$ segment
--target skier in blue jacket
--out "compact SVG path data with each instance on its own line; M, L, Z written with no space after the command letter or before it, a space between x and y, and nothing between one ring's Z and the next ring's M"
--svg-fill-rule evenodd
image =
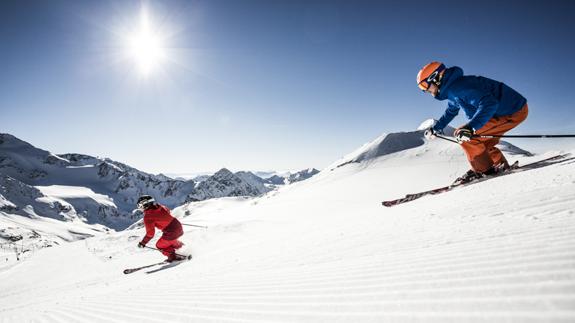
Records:
M495 147L499 142L499 138L482 138L475 135L501 135L514 128L526 119L528 112L527 100L520 94L505 84L485 77L464 75L462 69L456 66L447 68L441 62L432 62L423 67L418 74L417 82L420 89L430 94L439 100L448 100L448 106L444 113L434 125L425 131L426 137L431 138L436 134L441 132L454 118L462 108L469 120L467 123L457 128L454 135L461 144L471 165L471 169L455 182L466 182L487 175L495 174L509 168L509 164L500 150Z

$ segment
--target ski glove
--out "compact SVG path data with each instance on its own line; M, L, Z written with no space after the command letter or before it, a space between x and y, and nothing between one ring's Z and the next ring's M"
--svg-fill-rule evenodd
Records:
M426 129L424 133L425 138L429 140L433 139L437 133L434 129L433 127L430 127Z
M138 248L143 248L147 245L145 243L139 242L138 244Z
M454 135L458 142L462 143L471 140L471 139L475 134L473 128L467 124L460 127L455 130Z

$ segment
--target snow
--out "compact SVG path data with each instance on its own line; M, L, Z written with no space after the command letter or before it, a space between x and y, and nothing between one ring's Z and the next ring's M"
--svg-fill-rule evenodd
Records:
M0 209L9 208L16 208L16 205L15 205L11 202L7 200L4 196L0 195Z
M433 119L428 119L426 120L420 124L420 126L416 129L419 130L425 130L431 127L435 124L436 121Z
M381 207L381 201L445 185L469 168L459 147L449 142L435 140L407 149L327 169L308 180L279 188L259 198L222 198L182 205L172 212L184 223L206 225L208 229L186 226L183 241L194 256L193 260L166 267L158 266L127 275L122 274L122 269L159 262L164 258L156 251L135 248L145 232L138 224L123 232L111 232L80 241L44 249L16 264L0 267L0 322L442 322L575 322L575 162L571 161L497 178L390 208ZM523 164L551 156L552 152L539 156L507 155ZM368 151L378 150L377 145L367 145L348 157L347 162Z
M1 199L0 210L6 211L26 216L42 216L65 220L80 219L89 224L103 224L114 229L124 229L132 224L138 216L134 211L137 197L144 194L152 195L159 202L170 207L176 207L187 201L202 199L225 195L260 195L273 188L257 182L250 176L231 176L222 182L218 178L210 177L203 183L198 184L198 192L193 181L172 180L164 175L154 175L143 172L120 162L81 154L68 154L56 155L36 147L9 134L0 133L0 193Z
M75 186L53 185L48 186L36 186L37 189L41 191L44 195L61 199L63 200L68 199L89 199L101 204L112 206L115 206L112 199L109 196L95 193L94 191L87 187Z

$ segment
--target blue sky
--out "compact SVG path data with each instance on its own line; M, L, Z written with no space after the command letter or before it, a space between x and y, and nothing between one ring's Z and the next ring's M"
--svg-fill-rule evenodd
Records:
M165 173L213 171L225 166L233 170L280 170L312 167L321 168L385 132L412 131L426 119L440 116L446 105L420 92L414 80L420 67L434 59L462 67L467 74L483 75L506 83L523 94L529 100L530 116L514 133L575 133L575 81L575 43L570 31L575 30L575 2L571 1L280 1L217 0L187 1L55 1L4 0L0 2L0 132L10 133L37 146L58 153L74 152L116 159L148 172ZM126 36L137 30L142 7L146 8L152 30L163 38L164 61L144 77L126 57ZM542 141L516 140L518 146L535 149ZM559 148L571 141L545 141L546 148ZM451 125L464 123L459 117Z

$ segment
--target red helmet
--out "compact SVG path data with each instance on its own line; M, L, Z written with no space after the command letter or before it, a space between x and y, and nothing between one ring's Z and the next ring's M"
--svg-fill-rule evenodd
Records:
M417 76L417 82L418 86L421 90L426 91L432 83L439 85L440 77L440 73L446 68L443 63L434 61L424 66L419 72Z

